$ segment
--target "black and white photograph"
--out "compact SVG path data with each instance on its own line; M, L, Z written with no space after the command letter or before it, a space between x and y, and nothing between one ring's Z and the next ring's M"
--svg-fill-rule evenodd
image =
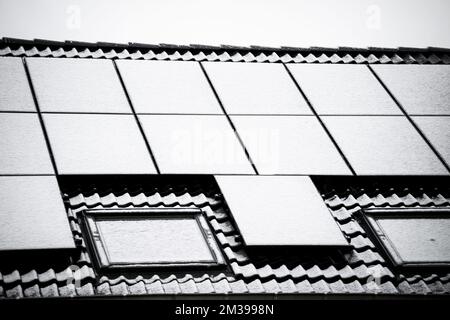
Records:
M450 1L446 0L241 0L146 1L142 0L0 0L0 311L6 305L14 312L61 306L86 318L85 303L97 310L127 309L127 318L142 317L135 307L150 319L299 319L303 307L334 315L344 310L357 319L390 304L402 310L425 309L424 304L450 300ZM352 312L350 302L364 307L365 313Z

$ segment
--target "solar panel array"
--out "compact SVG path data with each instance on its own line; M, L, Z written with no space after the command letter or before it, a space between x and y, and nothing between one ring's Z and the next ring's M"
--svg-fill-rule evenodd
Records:
M0 85L0 122L9 124L2 126L2 138L1 174L52 174L43 132L47 134L58 174L149 174L159 173L335 175L449 175L450 65L353 65L159 61L144 61L96 59L26 58L32 92L21 58L1 57L0 64L2 75ZM41 132L38 113L42 116L45 130ZM38 108L33 103L33 90Z
M42 248L74 248L56 181L57 175L182 174L214 174L222 185L228 184L228 195L238 192L235 205L240 207L239 193L258 185L248 176L263 175L449 175L450 155L450 65L351 65L266 63L122 60L69 58L34 58L0 57L0 192L3 199L0 212L17 211L16 220L8 218L11 234L21 234L28 212L27 205L18 205L17 194L29 196L33 203L35 220L50 210L59 217L45 216L42 221L54 220L51 225L60 231L53 233L34 228L29 230L31 242L23 244L23 248L33 248L34 243L43 243ZM260 246L263 240L250 232L245 235L249 243ZM279 177L283 180L269 180L280 186L289 182L292 177ZM279 241L294 244L304 243L303 239L293 238ZM294 189L285 192L280 188L280 201L291 192L301 198ZM342 239L333 238L331 242L340 244ZM222 175L233 175L235 179L228 180ZM264 185L259 196L264 199Z

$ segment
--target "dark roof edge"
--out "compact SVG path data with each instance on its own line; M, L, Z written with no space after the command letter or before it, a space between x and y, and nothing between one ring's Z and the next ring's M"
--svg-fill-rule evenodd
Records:
M215 46L196 44L186 45L164 44L122 43L66 41L57 41L42 39L35 39L31 40L3 37L0 41L0 56L22 56L61 57L118 58L172 60L221 61L268 62L305 63L377 63L430 64L450 64L450 48L429 47L425 48L408 48L404 47L392 48L378 48L372 47L364 48L342 47L333 48L315 47L304 48L296 47L287 47L237 46L227 45Z
M222 294L218 293L202 294L195 293L193 294L152 294L130 295L95 295L87 296L59 297L46 297L45 299L51 301L62 301L66 300L77 301L116 300L208 300L240 301L259 300L259 301L266 300L322 300L343 301L348 300L353 301L357 300L368 301L374 301L378 300L383 301L415 301L448 300L449 295L445 294L425 294L421 295L401 294L365 293L358 294L344 293L345 294L331 293L324 294L320 293L307 293L303 294L293 293L280 293L276 294L264 293L246 293L240 294L226 293ZM41 301L43 298L34 298L30 297L25 299L29 301ZM7 298L2 301L9 300L18 300L15 298Z
M44 47L69 49L73 48L100 49L120 49L136 49L160 51L189 51L193 52L200 51L204 52L213 51L242 52L240 53L249 52L256 53L260 52L265 53L269 52L304 53L360 53L416 53L450 53L450 48L430 47L421 48L403 47L392 48L380 47L369 47L365 48L349 47L339 47L335 48L329 47L289 47L285 46L275 47L253 46L243 46L225 45L215 46L198 44L180 45L163 43L159 44L151 44L130 42L126 43L95 42L67 41L56 41L44 39L33 39L33 40L4 37L0 39L0 44L12 47Z

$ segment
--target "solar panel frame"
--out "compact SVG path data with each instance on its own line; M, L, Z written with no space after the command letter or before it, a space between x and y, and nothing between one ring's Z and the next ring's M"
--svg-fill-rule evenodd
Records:
M89 114L43 114L44 123L47 131L58 171L61 175L92 174L156 174L157 172L146 144L133 115Z
M450 65L417 65L409 64L407 65L374 65L370 66L409 115L450 115Z
M0 175L51 175L55 174L51 159L39 118L36 113L0 113Z
M234 219L246 246L253 247L275 247L285 246L294 247L348 247L348 243L332 216L309 176L226 176L222 175L215 178Z
M329 64L287 64L287 67L291 72L316 112L320 115L401 115L402 112L382 86L365 65Z
M112 61L107 59L63 58L26 58L26 61L39 106L40 112L75 113L118 113L131 114L132 112L124 91Z
M226 116L216 115L139 115L140 122L151 147L161 173L170 174L251 174L255 173L240 142Z
M353 175L328 135L315 116L240 116L234 115L231 119L246 149L260 174L311 175Z
M40 250L70 250L75 249L75 245L67 216L63 202L55 176L0 176L0 218L0 251L4 252L19 251L17 252Z
M227 114L231 115L248 114L269 114L278 115L283 114L306 115L313 115L309 107L282 64L246 63L224 62L202 62L207 74L221 101Z
M320 116L355 171L357 175L410 175L416 176L432 175L446 176L450 173L407 118L403 116Z
M117 60L117 64L136 113L145 114L218 114L223 115L223 111L216 98L198 62L190 61L155 61L133 60Z
M21 58L15 57L0 57L0 111L17 112L37 112L33 99L24 66Z

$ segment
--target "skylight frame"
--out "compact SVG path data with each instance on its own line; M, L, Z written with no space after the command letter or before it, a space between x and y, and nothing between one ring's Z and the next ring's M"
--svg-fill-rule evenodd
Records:
M205 218L201 209L193 208L146 208L144 209L99 209L85 210L78 213L78 215L88 248L94 261L95 266L102 271L120 271L142 269L175 268L202 269L219 268L226 265L224 257ZM156 219L174 219L194 218L203 236L205 243L209 249L213 260L196 261L156 262L143 261L138 263L133 262L127 263L119 263L111 261L108 256L106 244L102 241L102 237L97 224L98 219L107 220L146 219L158 220Z
M404 260L398 251L394 242L389 237L378 222L379 220L384 218L405 219L425 219L430 218L450 219L450 208L369 208L367 209L363 209L358 212L359 217L367 228L370 236L372 237L379 246L384 254L395 268L446 268L450 267L450 261L408 261Z

